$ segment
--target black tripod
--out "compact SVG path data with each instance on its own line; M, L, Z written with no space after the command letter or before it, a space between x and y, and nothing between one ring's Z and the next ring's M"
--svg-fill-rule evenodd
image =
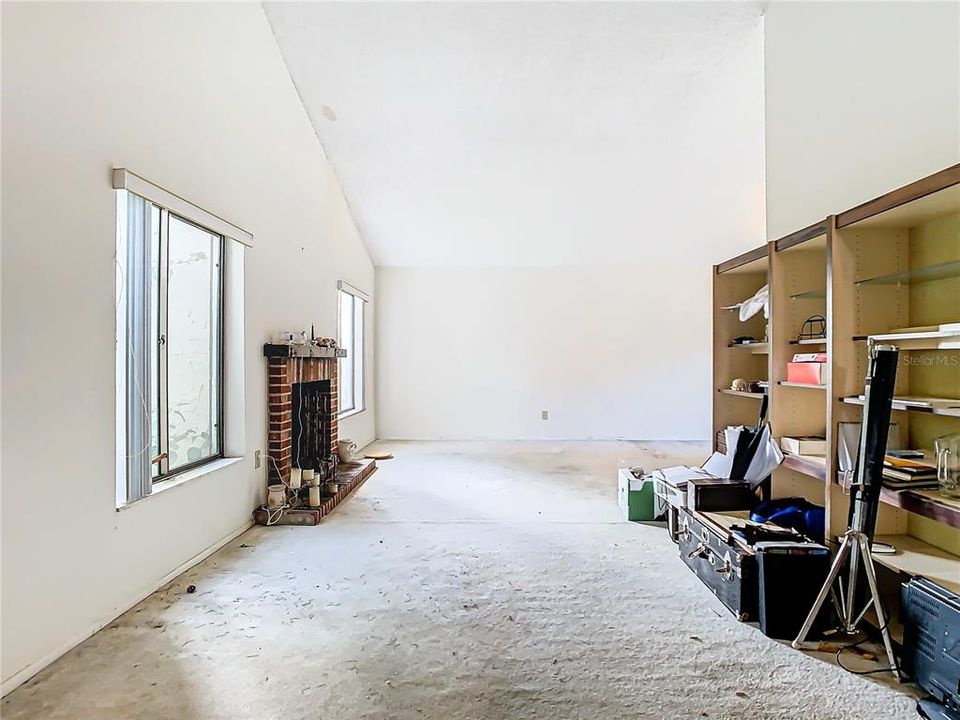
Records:
M892 673L899 681L900 675L895 658L886 615L880 597L871 551L879 504L883 468L899 352L894 346L875 344L868 339L868 370L865 385L864 407L855 477L852 485L848 526L828 576L792 646L798 649L802 647L827 598L831 596L839 616L842 631L852 635L870 607L874 608ZM869 595L866 605L858 613L856 604L863 593L858 584L862 572L866 577ZM840 575L847 574L845 583Z

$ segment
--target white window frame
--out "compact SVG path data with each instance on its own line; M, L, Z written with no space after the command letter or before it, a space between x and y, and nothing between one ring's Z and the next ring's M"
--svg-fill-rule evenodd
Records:
M341 359L338 375L339 379L338 393L340 405L343 409L338 410L338 418L341 419L364 412L366 408L366 378L365 374L366 322L367 307L371 295L342 280L338 284L338 343L342 342L343 334L341 305L347 297L352 304L351 317L353 322L351 347L340 347L347 351L351 360L352 376L347 383L342 375L344 363ZM342 400L343 394L348 388L351 392L350 404L345 408Z
M244 454L245 437L244 416L243 327L243 280L244 248L253 246L253 236L248 232L121 167L113 171L113 188L117 193L116 378L116 427L117 449L116 476L116 507L121 509L160 491L240 461ZM131 193L166 211L221 236L220 343L220 445L218 455L156 481L152 477L150 459L141 449L131 452L131 445L143 443L142 415L150 413L138 391L130 386L130 377L149 377L146 347L131 348L128 323L129 303L136 300L127 278L128 233L126 211L126 193ZM148 333L134 333L134 340L143 345ZM143 307L134 305L134 311L138 316ZM145 294L142 286L137 296Z

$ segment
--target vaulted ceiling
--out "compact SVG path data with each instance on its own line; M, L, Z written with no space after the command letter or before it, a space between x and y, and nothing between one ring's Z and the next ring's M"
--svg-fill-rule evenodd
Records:
M762 28L759 3L265 3L266 13L309 116L338 176L376 265L546 265L668 262L693 252L714 260L763 236L763 115Z

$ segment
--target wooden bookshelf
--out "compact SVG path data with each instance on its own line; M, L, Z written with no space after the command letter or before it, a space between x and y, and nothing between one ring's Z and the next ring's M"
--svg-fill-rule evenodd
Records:
M774 437L806 435L826 436L826 457L787 455L773 476L772 497L801 496L826 507L827 538L835 538L846 529L849 497L838 481L838 423L861 421L868 335L900 349L896 396L960 399L960 329L939 326L960 322L960 164L922 180L821 221L714 267L714 438L729 424L754 424L758 405L742 398L761 399L762 393L740 393L727 389L734 378L769 381L769 418ZM904 575L920 574L960 588L960 500L945 497L936 490L883 488L876 532L901 550L894 556L876 556L879 563ZM931 448L936 437L960 432L960 406L919 407L895 400L893 409L904 447ZM824 386L787 382L786 369L795 352L826 351L830 370ZM765 283L770 287L770 319L766 325L754 319L749 328L739 322L736 312L718 310L746 299ZM800 338L803 320L821 314L826 320L826 338ZM763 354L755 352L760 344L730 347L733 338L747 334L765 342Z
M825 386L791 382L787 378L788 364L797 352L821 351L826 347L827 338L809 340L801 336L805 321L814 316L827 316L826 294L829 222L825 219L804 230L773 242L771 298L772 352L771 372L772 394L771 404L776 410L771 422L772 434L777 438L785 436L826 436L826 399ZM787 454L782 465L773 474L771 491L774 497L803 497L818 505L825 505L826 462L823 458Z
M960 331L938 327L960 321L960 165L949 169L832 218L828 322L830 373L828 388L831 430L841 422L859 422L862 416L864 379L867 369L867 337L896 346L900 352L895 396L902 397L960 398ZM878 562L906 574L925 574L922 568L937 567L940 575L927 575L937 582L951 574L960 584L960 503L940 494L938 490L883 489L876 532L889 536L892 544L908 548L905 561L877 555ZM895 399L893 421L898 424L903 447L933 447L935 438L960 432L960 407L936 406L920 407ZM838 483L827 485L834 511L828 521L832 536L841 531L846 522L846 493ZM828 444L828 477L837 478L836 432Z
M749 382L769 380L770 345L767 336L767 324L762 312L744 322L740 322L738 309L728 308L750 298L769 281L769 247L765 245L714 266L713 290L713 381L717 391L713 405L713 426L714 434L730 425L747 425L756 423L760 404L746 400L762 400L764 393L731 390L731 384L734 379L743 379ZM745 345L733 345L733 339L751 335L757 342ZM766 352L756 352L761 346Z

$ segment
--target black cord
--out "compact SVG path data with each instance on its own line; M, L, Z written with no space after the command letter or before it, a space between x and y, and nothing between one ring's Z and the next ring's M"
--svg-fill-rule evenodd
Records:
M868 675L886 672L900 671L897 666L861 671L854 670L845 666L840 659L843 652L854 648L864 644L870 638L868 638L843 646L837 652L835 658L837 665L842 669L851 674L858 675ZM889 619L880 630L881 635L886 630L889 624Z

